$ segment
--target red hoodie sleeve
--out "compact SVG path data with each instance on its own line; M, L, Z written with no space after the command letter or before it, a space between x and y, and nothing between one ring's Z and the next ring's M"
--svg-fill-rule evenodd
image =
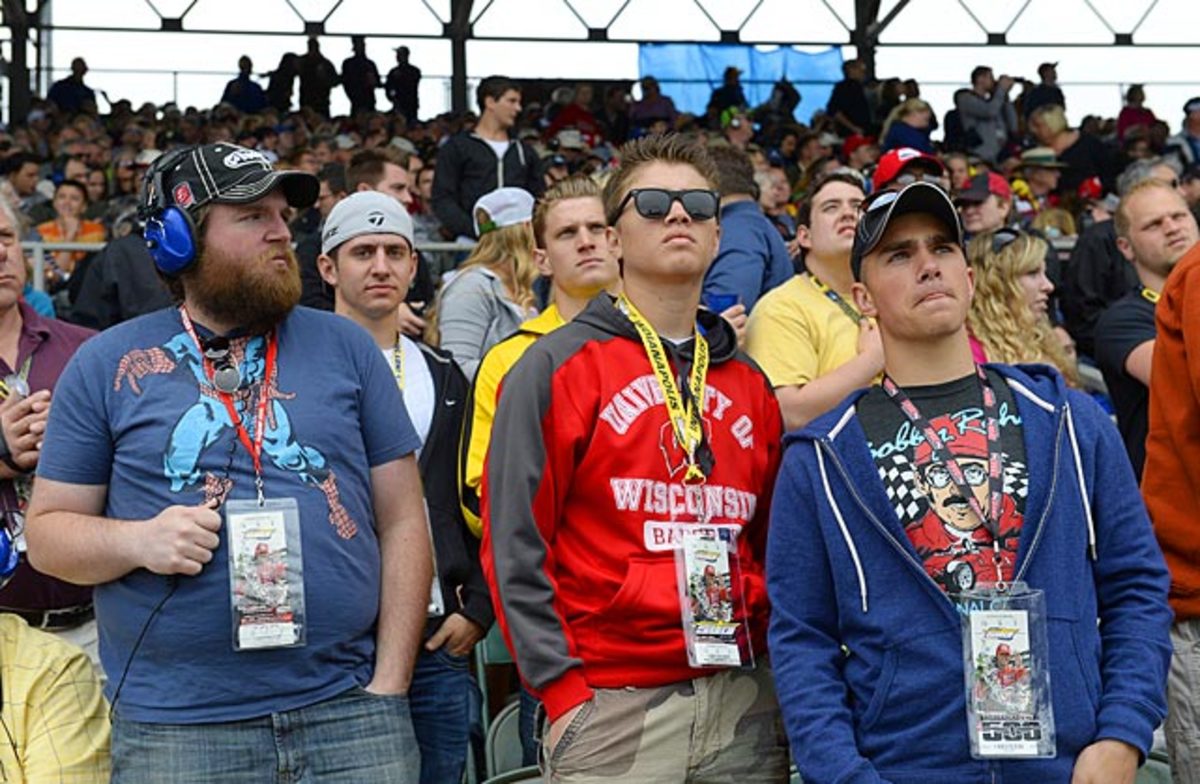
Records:
M574 639L559 602L553 542L567 491L571 483L578 453L589 433L576 405L581 396L587 395L589 386L578 379L567 381L550 341L543 340L531 347L507 375L502 386L482 481L483 567L490 586L498 622L524 682L545 705L550 721L593 696L584 679Z

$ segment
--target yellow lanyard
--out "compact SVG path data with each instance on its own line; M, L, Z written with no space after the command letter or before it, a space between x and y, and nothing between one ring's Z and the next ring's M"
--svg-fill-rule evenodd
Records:
M1140 292L1141 296L1152 304L1157 304L1160 299L1160 293L1152 290L1145 287L1141 287Z
M694 357L688 380L688 390L691 398L685 405L660 338L654 329L626 297L621 295L618 302L639 334L663 396L669 417L677 442L687 453L687 467L684 481L689 484L705 482L706 476L696 461L696 451L703 440L703 426L701 412L705 394L706 377L709 364L709 345L696 329Z
M394 349L393 360L393 373L399 389L403 392L404 388L403 349L399 332L397 332Z

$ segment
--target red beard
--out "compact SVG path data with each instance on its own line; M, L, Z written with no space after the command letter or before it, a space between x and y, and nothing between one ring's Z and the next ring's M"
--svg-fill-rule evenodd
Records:
M194 271L185 274L185 289L198 307L219 322L233 325L252 334L265 334L284 319L299 302L301 294L301 282L296 258L290 247L270 249L252 261L231 257L206 249ZM272 260L282 252L287 257L287 269L276 269Z

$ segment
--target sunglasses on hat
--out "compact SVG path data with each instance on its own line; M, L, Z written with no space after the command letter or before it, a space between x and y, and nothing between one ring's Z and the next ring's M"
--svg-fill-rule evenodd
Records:
M1007 228L1002 228L994 232L991 242L991 249L993 254L998 253L1021 237L1021 233L1013 229Z
M657 188L631 189L622 200L610 220L610 224L614 224L632 199L636 212L644 218L651 220L660 220L665 218L670 211L674 202L678 201L691 219L697 221L706 221L715 218L719 208L719 195L716 191L701 189L673 190Z

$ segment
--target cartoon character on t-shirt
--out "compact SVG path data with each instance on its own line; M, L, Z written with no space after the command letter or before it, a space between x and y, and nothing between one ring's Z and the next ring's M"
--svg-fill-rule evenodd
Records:
M993 536L961 495L944 463L937 461L929 444L923 441L914 448L914 478L918 489L928 502L928 511L919 521L908 527L906 534L923 560L926 572L950 594L971 589L978 583L999 582L1002 574L1011 579L1023 518L1010 495L1003 494L998 522L998 550L993 543ZM966 481L985 514L990 515L988 448L984 425L977 420L966 421L946 416L931 421L963 472Z

